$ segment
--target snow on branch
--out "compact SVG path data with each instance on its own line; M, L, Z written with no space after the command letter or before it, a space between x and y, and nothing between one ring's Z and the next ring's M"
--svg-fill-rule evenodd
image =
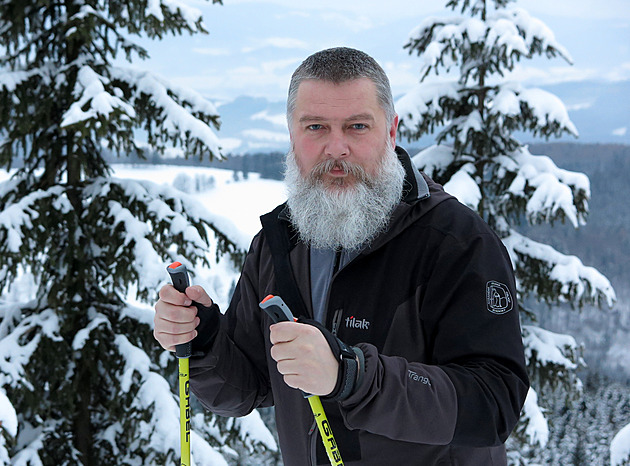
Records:
M71 209L71 205L65 196L62 186L55 186L46 190L38 190L23 197L16 203L8 203L3 206L3 210L0 213L0 238L2 242L1 250L11 253L17 254L23 246L26 232L32 230L33 226L33 221L39 217L38 208L36 204L42 200L50 198L54 199L54 205L58 207L61 212L67 212ZM14 190L20 180L12 179L0 184L0 197L7 187Z
M17 414L11 402L3 389L0 383L0 464L10 464L10 460L6 445L4 432L12 438L16 437L18 430L18 423Z
M590 183L588 178L585 174L566 170L558 168L550 157L538 155L532 155L529 151L527 146L521 146L510 154L493 158L499 166L497 170L498 177L506 177L509 172L513 178L505 194L507 200L511 200L513 204L526 203L525 210L528 220L533 224L543 222L552 222L558 217L563 220L568 219L575 228L585 224L587 211L587 201L590 197Z
M526 358L531 361L535 361L535 366L554 366L556 370L567 371L578 369L578 363L574 361L578 360L579 346L573 337L569 335L554 333L535 326L525 325L523 327L525 354Z
M496 18L504 18L514 23L518 29L520 34L523 38L529 50L532 50L539 45L541 49L549 54L550 50L554 49L568 62L572 64L573 60L567 49L557 41L553 32L543 21L530 15L527 11L521 8L512 8L505 10L499 10L496 14Z
M122 99L122 90L114 87L114 93L119 95L112 95L105 90L104 84L109 84L108 80L98 74L90 66L84 66L79 69L74 94L77 99L64 114L60 126L64 128L92 119L98 118L99 115L109 119L110 115L116 110L118 110L129 119L133 119L136 115L133 107Z
M630 424L628 424L617 433L613 439L610 446L611 466L625 466L630 464Z
M145 15L155 17L159 22L164 22L164 15L162 9L165 9L174 15L180 15L191 30L192 31L197 31L197 23L202 20L202 13L199 9L195 8L180 0L148 0Z
M217 116L216 107L197 92L174 85L163 79L151 73L131 68L112 67L110 70L112 78L126 83L133 92L132 101L141 102L144 95L154 104L163 118L161 126L168 135L176 140L186 141L190 138L197 140L216 156L221 157L220 141L209 125L198 117L203 116L213 118Z
M523 122L521 126L523 130L533 130L534 134L540 133L547 135L555 133L559 135L566 131L578 138L579 133L569 116L566 108L562 101L552 93L536 88L523 88L519 83L510 83L497 86L496 90L489 92L488 113L503 120L507 117L514 118L522 117Z
M406 135L410 135L414 133L416 127L421 127L430 123L435 126L435 120L443 120L447 110L443 103L449 100L453 102L457 101L460 97L459 93L462 86L455 81L442 81L429 83L422 82L418 84L410 91L397 101L395 105L397 113L400 115L400 132Z
M530 445L536 445L544 448L548 442L549 436L549 426L542 410L538 404L538 395L534 389L530 387L524 404L521 419L520 426L525 425L524 433Z
M571 63L571 56L565 48L557 42L553 33L542 21L529 15L527 11L518 8L500 9L487 15L486 20L465 16L429 17L411 32L405 47L422 55L423 64L420 75L424 77L433 69L437 72L438 67L442 66L449 70L451 66L458 63L457 55L461 56L461 66L468 71L461 76L468 77L468 72L477 67L490 65L493 71L501 72L497 63L487 61L492 57L503 57L501 64L511 70L520 57L530 58L535 54L545 53L548 57L558 54ZM471 60L463 58L470 55Z
M507 249L515 269L517 277L521 285L525 287L525 292L531 291L542 297L548 302L568 302L581 306L586 303L600 304L605 303L611 308L616 299L616 295L608 279L593 267L585 266L577 256L564 255L548 245L536 242L512 230L508 236L502 239ZM548 277L548 281L540 282L540 277Z
M30 391L35 389L25 376L25 367L30 363L31 357L37 348L42 336L58 342L63 339L59 334L59 319L55 312L49 309L16 320L14 313L20 314L24 310L13 302L9 311L9 306L4 306L3 319L9 322L14 321L18 323L15 327L2 329L8 333L0 338L0 375L4 385L14 387L23 386Z

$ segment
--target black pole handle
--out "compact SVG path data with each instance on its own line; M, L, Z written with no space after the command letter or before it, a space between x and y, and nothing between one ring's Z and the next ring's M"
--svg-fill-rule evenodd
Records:
M171 278L172 283L176 290L182 293L184 293L186 289L190 284L188 272L186 266L178 262L174 262L166 268ZM192 342L187 342L187 343L176 345L176 356L179 358L189 358L192 353Z

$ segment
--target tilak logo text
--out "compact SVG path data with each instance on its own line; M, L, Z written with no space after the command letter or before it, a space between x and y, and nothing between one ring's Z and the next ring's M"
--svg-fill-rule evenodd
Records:
M353 316L352 316L345 319L346 327L349 328L354 328L359 329L368 330L370 325L370 322L365 319L357 319Z

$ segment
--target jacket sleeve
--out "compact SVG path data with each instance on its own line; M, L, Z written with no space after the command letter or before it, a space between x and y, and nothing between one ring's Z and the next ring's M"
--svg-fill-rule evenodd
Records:
M365 354L365 381L351 397L340 403L347 427L363 429L398 440L430 444L449 444L471 447L497 446L505 441L517 422L529 385L526 371L518 313L514 278L509 258L499 239L492 233L484 233L463 241L447 235L439 247L434 265L419 294L420 317L424 331L427 361L415 362L399 357L379 354L375 346L365 343L358 344Z
M191 358L190 365L191 390L206 408L217 414L225 416L245 416L257 407L273 405L273 401L267 369L265 342L261 328L258 294L257 289L260 263L261 235L258 235L253 241L245 260L242 272L229 307L225 315L221 315L219 331L209 351L204 356Z

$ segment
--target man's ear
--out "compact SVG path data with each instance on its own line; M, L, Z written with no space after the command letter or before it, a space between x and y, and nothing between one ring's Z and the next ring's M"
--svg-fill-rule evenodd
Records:
M399 122L399 116L396 114L389 129L389 131L388 135L390 139L392 144L392 148L396 148L396 142L397 130Z

